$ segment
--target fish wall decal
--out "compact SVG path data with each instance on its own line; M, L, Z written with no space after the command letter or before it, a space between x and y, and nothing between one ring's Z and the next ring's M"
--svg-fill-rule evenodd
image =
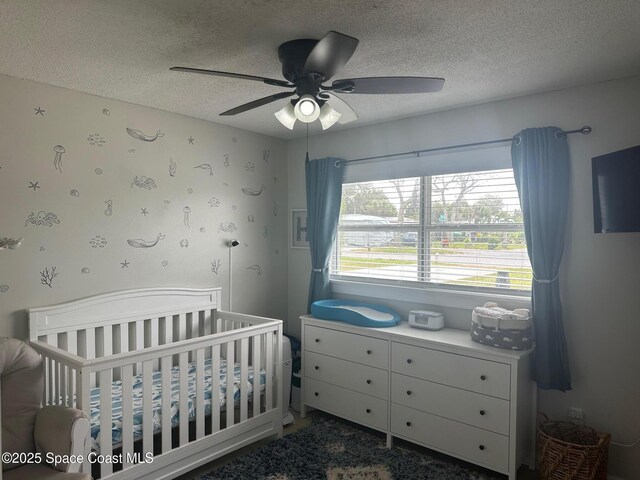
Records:
M143 239L130 239L126 241L131 247L138 248L148 248L155 247L159 241L165 238L167 236L160 233L155 240L151 241L147 241Z
M132 129L130 128L126 128L127 133L132 137L139 140L148 142L152 142L156 140L156 139L165 135L165 133L159 130L157 131L155 135L148 135L139 130Z

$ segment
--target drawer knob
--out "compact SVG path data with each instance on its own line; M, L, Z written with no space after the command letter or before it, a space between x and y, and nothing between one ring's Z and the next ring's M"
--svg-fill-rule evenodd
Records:
M412 396L412 391L411 390L407 390L406 394L410 396L411 394Z
M485 381L487 377L485 376L487 375L481 375L480 378L482 381Z
M406 425L407 427L411 427L412 426L412 422L408 421L407 420Z
M407 363L410 364L412 363L412 359L408 358L410 359L407 359Z
M485 449L485 446L483 445L479 445L479 449L482 451L486 450Z
M367 414L371 413L371 409L367 408L366 411L366 413L369 413Z
M367 379L366 382L367 384L371 384L373 382L369 379Z
M484 411L486 410L480 410L480 412L479 412L481 416L484 416L486 412Z
M320 341L320 339L316 338L315 341L315 343L319 343Z
M318 394L320 393L316 392L314 394L316 397L320 395Z
M373 354L372 353L372 350L369 349L365 352L369 355Z
M315 368L314 366L315 370L319 370L319 366L315 366Z

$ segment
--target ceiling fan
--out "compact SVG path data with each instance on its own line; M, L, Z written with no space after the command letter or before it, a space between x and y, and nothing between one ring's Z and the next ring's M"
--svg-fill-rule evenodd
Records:
M297 119L307 124L319 119L323 129L327 129L337 122L343 124L358 119L357 114L337 94L410 94L436 92L441 90L445 79L428 77L408 77L404 76L351 78L335 80L329 85L323 85L351 58L359 43L359 39L331 30L321 40L303 39L289 41L278 46L278 56L281 63L284 80L242 74L185 67L173 67L169 70L235 78L262 82L276 87L291 88L295 90L281 92L253 101L223 112L220 116L231 116L251 110L288 97L297 96L286 104L282 109L275 113L276 118L287 128L292 129Z

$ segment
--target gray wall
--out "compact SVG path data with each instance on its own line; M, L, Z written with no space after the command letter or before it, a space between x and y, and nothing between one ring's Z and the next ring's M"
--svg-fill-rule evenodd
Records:
M287 309L286 270L286 149L284 141L183 116L0 75L0 206L0 237L24 237L22 248L0 252L0 303L0 335L25 338L27 334L25 308L62 302L104 292L148 286L223 287L223 303L226 308L229 266L226 239L237 238L241 243L233 252L234 311L284 318ZM128 135L126 127L154 135L159 130L165 134L154 141L144 141ZM149 248L132 247L127 240L155 241L160 233L166 236ZM48 285L41 283L43 272L51 274L54 267L56 275ZM263 189L259 196L243 194L242 188ZM60 164L56 164L55 145L64 146ZM170 159L177 165L174 176L169 175ZM222 262L216 273L212 271L212 262ZM34 110L37 106L45 110L42 116ZM184 208L190 209L187 225ZM29 188L32 181L38 188ZM107 201L113 206L109 213Z
M572 369L574 390L567 393L539 391L540 409L552 418L565 419L569 406L583 407L589 425L612 433L614 442L629 443L640 437L640 376L636 370L640 365L640 322L637 315L640 310L640 233L599 235L593 234L591 179L591 157L640 144L640 77L625 79L463 108L342 131L326 132L309 140L310 158L333 156L347 159L424 148L510 137L522 128L552 125L570 129L589 124L594 128L590 136L570 135L572 177L570 212L561 277L567 339ZM299 332L297 317L305 312L310 264L307 250L289 250L289 330ZM288 143L289 208L305 208L304 183L305 140L296 140ZM631 449L611 446L610 473L626 478L640 478L640 446ZM444 309L450 324L457 326L470 322L470 310L450 308ZM392 302L403 314L419 305ZM422 306L429 307L428 293Z

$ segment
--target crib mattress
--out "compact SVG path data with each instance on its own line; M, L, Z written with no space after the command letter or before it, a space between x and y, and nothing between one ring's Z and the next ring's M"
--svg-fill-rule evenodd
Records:
M112 407L112 440L114 448L122 444L122 382L118 380L111 385ZM133 377L133 435L134 441L142 437L143 400L142 391L142 374ZM91 388L91 428L92 450L100 452L99 436L100 430L100 393L101 387ZM161 431L162 419L161 396L162 392L161 371L154 371L152 380L153 404L153 433ZM171 368L171 426L177 426L180 420L179 397L179 366ZM194 419L196 414L195 407L196 385L196 362L190 362L188 366L188 408L189 419ZM204 400L205 414L210 415L212 408L212 371L211 364L211 358L205 360L205 370ZM221 409L226 406L227 376L227 360L221 359L218 375L220 380L219 401ZM233 395L235 403L239 402L241 394L240 375L240 364L235 362L233 370L234 379L233 386L234 390ZM253 367L249 365L246 385L249 401L253 396L253 390L254 376ZM259 384L260 392L264 391L266 378L265 370L261 370L259 376Z

